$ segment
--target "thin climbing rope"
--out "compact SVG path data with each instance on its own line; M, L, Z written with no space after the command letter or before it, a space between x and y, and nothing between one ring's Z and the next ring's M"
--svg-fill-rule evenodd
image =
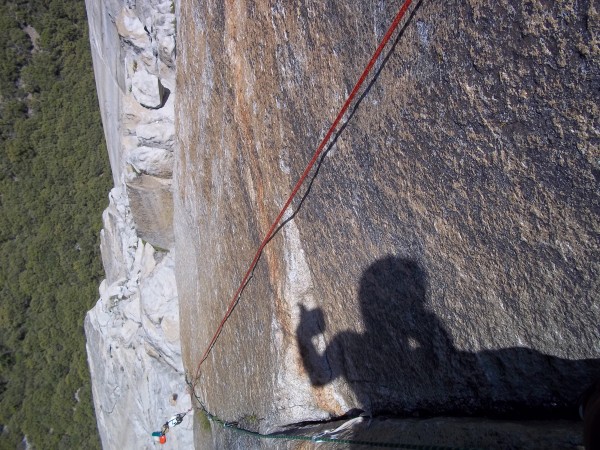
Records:
M229 306L199 362L195 372L193 384L194 389L199 379L201 366L207 358L219 337L226 322L229 318L238 302L244 288L249 280L260 257L264 248L273 236L273 234L282 218L319 157L322 153L333 134L382 52L401 22L413 0L405 0L400 9L365 68L360 77L325 136L314 153L312 158L297 182L287 200L269 229L257 250L253 259L238 288L230 301Z
M455 447L408 444L402 443L382 442L348 439L341 439L319 435L315 436L295 435L282 433L264 434L246 429L233 422L228 422L209 412L199 397L196 392L196 385L199 380L201 366L208 357L222 331L224 326L238 303L242 292L252 276L256 265L265 247L271 240L282 218L331 138L335 131L382 52L401 22L413 0L405 0L383 38L339 112L325 136L320 143L275 220L274 220L256 252L253 259L232 299L226 312L197 366L193 380L188 382L191 393L196 399L200 410L209 420L229 430L262 439L297 440L318 443L332 443L352 445L359 445L383 448L392 448L414 450L461 450Z
M218 417L211 414L207 411L202 411L209 420L235 432L250 435L256 438L263 439L291 440L308 441L316 443L359 445L372 447L417 450L477 450L475 449L444 446L429 445L411 444L395 442L383 442L354 439L344 439L324 436L322 435L311 436L286 434L282 433L264 434L240 427L235 423L224 421Z
M390 448L412 450L476 450L478 449L456 447L429 445L411 444L395 442L383 442L353 439L343 439L321 435L310 436L281 433L264 434L241 427L235 422L226 421L208 411L206 407L197 394L193 393L199 406L199 410L208 420L221 426L226 429L239 433L249 435L259 439L293 440L302 441L309 441L315 443L344 444L383 448ZM191 383L187 383L191 388Z

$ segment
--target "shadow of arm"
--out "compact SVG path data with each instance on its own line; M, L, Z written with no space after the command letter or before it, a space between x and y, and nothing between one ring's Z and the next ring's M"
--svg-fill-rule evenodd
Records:
M314 344L313 337L322 336L325 329L325 325L323 311L319 308L312 310L306 309L303 305L299 305L300 309L300 321L296 332L296 336L303 366L308 375L313 386L323 386L334 380L338 375L331 367L328 355L334 350L330 344L321 354Z

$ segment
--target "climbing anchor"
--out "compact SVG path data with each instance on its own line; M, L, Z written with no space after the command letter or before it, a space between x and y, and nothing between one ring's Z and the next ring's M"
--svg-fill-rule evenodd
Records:
M166 433L172 428L182 423L184 418L193 408L189 408L186 412L176 414L172 417L162 426L161 431L156 431L151 434L155 442L159 442L161 444L165 444L167 439L166 438Z

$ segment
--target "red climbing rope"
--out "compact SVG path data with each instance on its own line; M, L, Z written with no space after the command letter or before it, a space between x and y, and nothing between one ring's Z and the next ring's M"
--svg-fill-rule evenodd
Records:
M329 141L334 132L377 60L406 13L413 0L405 0L403 4L360 77L325 136L314 153L312 158L297 182L287 200L265 236L256 253L243 279L234 295L224 316L198 364L193 381L192 386L194 390L197 382L199 378L201 365L207 359L209 354L222 331L224 325L233 311L239 299L240 295L249 279L261 255L264 248L270 240L280 221L294 198Z

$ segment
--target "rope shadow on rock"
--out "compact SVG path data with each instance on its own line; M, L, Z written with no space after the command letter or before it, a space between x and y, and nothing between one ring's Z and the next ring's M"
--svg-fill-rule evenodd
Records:
M274 237L291 221L295 218L302 208L303 204L308 198L312 190L314 183L317 179L321 168L326 158L348 126L359 109L361 104L376 83L381 73L394 53L397 46L416 13L421 7L423 0L419 0L414 3L415 5L400 29L389 50L385 53L382 61L364 90L358 98L340 127L335 133L320 156L308 181L306 189L299 199L296 205L293 205L293 209L276 228L267 240L265 246L269 244ZM253 280L256 267L255 265L249 277L244 284L236 301L235 306L237 306L248 284ZM257 264L262 257L262 252L258 255Z
M406 30L420 6L423 0L415 0L413 9L402 25L390 49L386 53L379 67L363 92L357 99L348 116L343 122L338 131L333 134L331 141L327 144L327 136L330 136L329 131L317 149L316 156L323 145L327 145L317 161L315 170L311 176L306 190L297 204L287 218L284 214L287 206L283 208L277 218L272 225L275 229L271 232L271 228L261 244L239 288L236 292L224 317L200 361L197 366L195 377L194 387L198 380L201 366L212 350L221 332L223 326L238 305L244 293L246 288L253 279L257 265L262 257L263 250L285 225L295 217L308 197L322 165L325 157L335 144L355 114L364 98L369 93ZM369 62L363 74L368 74L372 63L377 62L378 58L372 59L377 55L381 55L380 51L384 49L396 28L400 23L406 11L403 6L396 17L400 17L400 22L394 21L381 43L376 52ZM335 130L335 124L339 123L341 111L347 111L346 107L351 104L352 95L359 92L353 89L353 94L350 95L329 130ZM358 89L366 79L362 74L354 88ZM302 184L306 176L310 174L310 170L299 179L297 185L298 189ZM291 202L296 192L296 187L289 198ZM307 168L312 167L313 162L312 158ZM406 1L404 5L409 6L410 2ZM284 220L278 225L276 224L282 219Z
M289 216L285 218L272 234L267 242L269 242L278 234L285 225L296 217L311 192L313 185L317 178L325 159L351 122L353 118L359 109L362 103L378 80L381 74L402 38L407 28L422 5L423 0L419 0L414 3L413 8L400 29L390 48L385 54L378 68L364 90L358 98L340 127L335 133L320 157L308 182L306 189L302 195Z

